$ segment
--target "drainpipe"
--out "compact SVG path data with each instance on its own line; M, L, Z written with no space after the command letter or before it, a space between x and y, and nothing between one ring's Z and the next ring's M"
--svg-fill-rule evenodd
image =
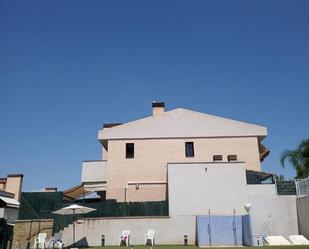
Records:
M274 177L273 177L275 185L276 194L278 195L278 190L277 183L277 179Z
M73 209L73 247L75 247L75 209Z
M212 246L212 242L211 231L211 213L209 209L209 220L208 227L209 241L209 246Z
M294 183L295 183L296 194L297 198L299 197L300 193L299 188L298 179L295 179Z
M234 244L236 247L237 243L237 238L236 223L236 219L235 221L236 217L235 214L236 216L236 210L234 207L233 216L233 226L234 240Z
M126 186L124 190L124 198L126 204L127 201L127 194L128 186Z

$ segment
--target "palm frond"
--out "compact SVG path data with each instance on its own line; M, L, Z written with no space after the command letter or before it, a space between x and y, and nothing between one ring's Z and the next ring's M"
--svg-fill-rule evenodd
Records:
M283 168L285 166L285 162L288 158L288 160L295 168L298 166L299 166L299 154L297 150L287 150L285 151L281 154L280 161Z
M298 178L303 178L309 176L309 139L304 139L298 146L295 150L287 150L282 153L280 157L280 162L283 168L285 165L285 161L288 160L291 165L295 168L297 175Z

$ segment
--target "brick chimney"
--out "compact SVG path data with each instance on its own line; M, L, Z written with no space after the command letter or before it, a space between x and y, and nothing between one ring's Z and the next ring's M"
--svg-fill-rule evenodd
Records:
M7 192L13 193L15 197L13 198L16 199L18 201L20 201L21 191L22 187L23 175L21 174L8 174L6 179L6 183L5 190Z
M165 103L163 102L157 102L153 101L152 106L153 116L157 116L163 114L165 111Z

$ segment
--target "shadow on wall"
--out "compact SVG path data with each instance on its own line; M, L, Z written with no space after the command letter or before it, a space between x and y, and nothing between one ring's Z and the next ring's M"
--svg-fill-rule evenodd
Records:
M307 238L309 238L309 217L308 213L309 209L309 196L302 196L304 197L297 198L297 209L298 213L299 229L300 234L304 235Z
M75 247L88 247L89 245L88 246L88 242L86 238L87 237L84 237L79 240L75 242ZM71 244L70 246L72 246Z

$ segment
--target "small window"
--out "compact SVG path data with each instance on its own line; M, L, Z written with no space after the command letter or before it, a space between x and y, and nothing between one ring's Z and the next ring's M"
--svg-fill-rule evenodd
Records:
M186 141L185 146L186 157L194 157L194 146L193 142L187 142Z
M228 162L233 161L237 161L237 155L228 155Z
M214 155L213 157L213 161L222 161L222 155Z
M134 143L126 143L126 158L134 158Z

